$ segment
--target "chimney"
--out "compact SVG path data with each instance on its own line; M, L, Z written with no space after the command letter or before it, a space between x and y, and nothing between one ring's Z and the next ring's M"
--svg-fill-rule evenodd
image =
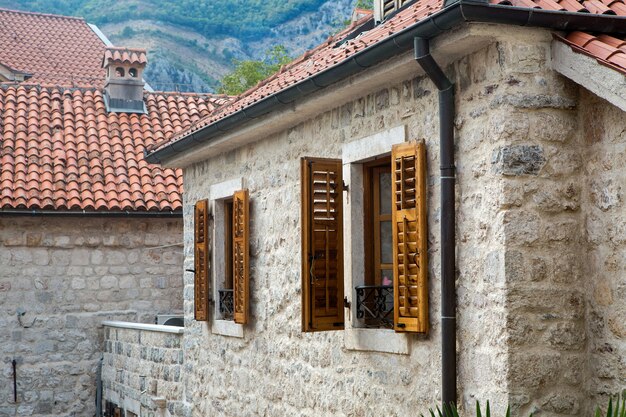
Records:
M107 111L112 112L137 113L146 113L146 109L143 101L143 96L144 82L142 76L147 62L146 51L142 49L119 48L115 47L108 47L105 51L102 67L106 70L105 91L104 95Z
M355 23L366 17L372 16L373 12L372 10L365 9L359 8L355 8L353 11L351 18L351 23Z

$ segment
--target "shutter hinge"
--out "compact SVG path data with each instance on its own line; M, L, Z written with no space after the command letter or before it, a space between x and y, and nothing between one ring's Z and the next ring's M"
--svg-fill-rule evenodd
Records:
M348 192L349 192L349 185L345 183L346 182L342 180L342 187L343 191Z
M337 322L333 323L333 326L336 327L343 327L344 325L344 323L342 322Z
M399 323L395 325L400 328L405 328L406 326L406 324L404 323Z
M344 299L344 307L347 308L351 308L351 303L347 298L347 296L345 296Z
M185 269L186 273L187 272L195 273L196 272L195 269Z

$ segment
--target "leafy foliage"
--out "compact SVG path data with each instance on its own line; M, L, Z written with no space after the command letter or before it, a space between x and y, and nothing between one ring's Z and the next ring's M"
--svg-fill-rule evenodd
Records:
M289 62L291 59L288 55L285 47L279 45L269 50L265 59L258 61L254 60L234 61L235 67L234 71L224 77L221 81L221 85L218 91L223 94L238 95L279 70L281 66Z
M40 0L0 0L0 7L15 8L32 11L85 17L89 21L97 24L114 23L132 20L154 20L179 25L183 25L205 35L218 33L244 39L251 39L266 36L272 27L287 21L303 13L316 10L325 0L179 0L175 1L161 0Z
M355 5L355 8L359 8L363 9L372 10L373 8L373 0L358 0Z
M452 403L448 406L444 404L443 411L437 406L436 409L436 414L433 409L429 409L429 413L430 417L460 417L456 406ZM476 405L476 417L481 417L483 416L481 408L479 403L477 400ZM489 401L487 401L486 406L485 413L485 417L491 417L491 413ZM504 417L510 417L510 409L508 406ZM424 417L423 413L419 417Z

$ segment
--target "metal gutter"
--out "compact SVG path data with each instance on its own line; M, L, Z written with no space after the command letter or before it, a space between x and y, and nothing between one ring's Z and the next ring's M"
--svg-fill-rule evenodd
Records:
M441 220L440 224L441 242L441 321L442 331L441 335L442 363L442 411L450 411L450 405L457 403L456 325L455 248L455 166L454 143L455 97L454 85L446 76L441 68L436 62L430 53L429 40L421 38L415 38L414 48L415 59L436 86L439 91L440 151L440 188Z
M69 217L93 217L136 218L183 218L183 211L149 212L113 211L106 212L102 211L87 211L83 210L79 211L65 211L49 210L27 209L0 209L0 216L46 216Z
M151 163L160 163L179 154L188 152L197 145L206 143L248 122L274 111L282 109L295 101L395 56L412 49L414 37L430 39L465 22L495 23L547 28L557 30L582 30L626 34L626 18L617 16L532 9L489 4L485 1L461 0L447 6L438 12L366 49L361 51L350 58L336 65L269 96L247 107L229 115L151 153L145 152L145 159Z

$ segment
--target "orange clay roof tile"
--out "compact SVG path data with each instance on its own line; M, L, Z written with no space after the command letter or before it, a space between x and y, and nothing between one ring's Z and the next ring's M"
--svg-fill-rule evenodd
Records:
M0 63L13 70L33 75L28 81L32 83L66 86L103 86L105 73L101 66L105 46L102 41L83 19L61 16L0 9L0 58Z
M0 89L0 110L13 106L15 110L3 112L0 127L0 209L104 210L157 211L181 210L182 176L181 170L165 169L146 163L142 152L161 132L164 120L171 119L180 120L179 114L192 104L197 108L204 107L199 116L207 117L212 109L227 102L227 97L208 95L187 95L184 100L176 100L171 93L144 93L148 114L105 113L102 92L97 89L42 88L38 86L2 85ZM184 127L188 127L191 121L178 121ZM63 98L63 107L54 103ZM161 106L170 101L172 106ZM54 120L43 124L41 120Z
M350 27L282 67L278 72L235 98L231 103L218 109L209 116L196 121L191 126L161 140L155 134L156 144L149 148L150 152L156 152L207 126L215 123L255 104L264 98L288 88L347 60L352 59L354 55L385 40L393 34L416 24L443 8L443 0L420 0L401 10L388 20L368 31L362 33L353 39L345 39L356 26L364 23L372 17L366 17L359 22L353 23ZM490 4L504 6L518 7L548 10L558 12L575 12L626 16L626 4L622 0L490 0ZM575 31L571 36L581 43L593 38L594 42L586 52L600 59L610 59L607 63L619 69L623 52L591 35ZM577 44L574 40L567 40L568 43Z
M570 45L574 51L585 54L596 59L600 63L626 75L626 41L606 34L595 36L585 32L575 31L564 37L555 35L555 38Z

